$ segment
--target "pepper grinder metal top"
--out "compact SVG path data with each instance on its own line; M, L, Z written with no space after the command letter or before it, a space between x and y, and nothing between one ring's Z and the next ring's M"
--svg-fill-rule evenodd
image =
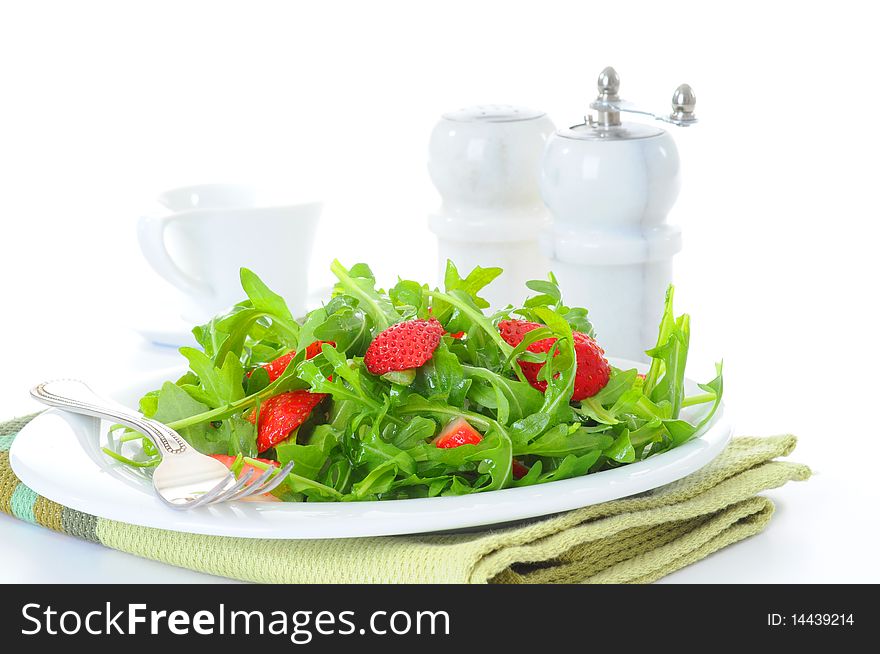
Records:
M589 105L593 113L585 117L584 122L568 129L566 137L587 140L614 140L653 137L665 131L656 125L631 122L624 123L621 118L622 113L646 116L659 121L684 127L697 123L695 114L696 96L689 84L682 84L675 91L672 98L672 112L666 115L657 114L635 107L632 103L622 100L619 95L620 87L620 78L614 67L606 67L599 76L597 82L598 94L595 100Z
M597 83L599 94L596 100L589 106L597 112L597 117L592 124L602 126L621 126L620 112L645 115L661 121L685 127L696 123L697 119L694 112L696 104L696 96L691 86L687 84L681 84L675 91L672 98L672 112L665 116L652 113L635 107L630 103L622 101L618 95L620 87L620 78L614 67L606 67L599 76ZM589 117L586 122L591 122Z
M673 95L672 113L661 115L640 109L620 98L620 76L609 66L598 76L598 97L589 105L592 112L581 124L559 130L549 139L542 163L540 184L542 196L552 215L552 224L541 236L542 248L558 278L568 305L587 307L602 343L610 355L644 361L644 351L654 344L658 322L661 315L665 289L672 279L672 257L681 249L681 229L667 223L667 215L677 199L680 185L679 155L671 135L656 123L660 122L688 127L697 121L694 111L697 98L689 85L680 85ZM623 120L623 113L653 118L655 122L648 123Z

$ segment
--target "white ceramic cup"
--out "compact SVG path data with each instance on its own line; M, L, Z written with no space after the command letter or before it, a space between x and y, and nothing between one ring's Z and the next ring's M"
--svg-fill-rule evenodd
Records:
M253 186L215 184L177 188L158 195L160 209L139 219L138 238L144 256L156 272L182 293L182 317L189 322L202 322L245 298L239 279L239 268L246 267L257 273L270 288L284 297L294 315L301 315L305 310L308 287L308 273L312 247L322 207L320 201L297 204L260 204L261 196Z

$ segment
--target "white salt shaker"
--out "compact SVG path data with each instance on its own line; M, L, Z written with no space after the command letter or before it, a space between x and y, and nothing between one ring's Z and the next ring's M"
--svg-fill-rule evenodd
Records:
M493 104L475 106L444 114L431 133L428 168L432 181L442 197L442 208L429 216L429 226L438 237L439 272L441 285L447 259L451 259L463 275L476 266L500 266L505 272L481 293L495 308L520 302L528 293L524 285L527 280L545 278L549 267L538 243L540 231L547 226L548 212L541 198L538 181L541 159L547 141L556 128L544 113L523 107Z
M618 97L620 79L610 66L598 77L599 96L590 106L594 113L582 124L559 130L548 142L541 168L540 185L542 196L552 215L552 225L541 234L541 244L560 283L566 305L587 307L601 344L610 355L636 360L646 360L644 351L655 344L666 288L672 280L672 258L681 248L681 229L667 223L667 215L678 197L680 181L679 155L671 134L655 125L620 121L621 112L633 112L684 127L694 123L695 96L688 85L679 86L673 97L673 113L663 117L633 108Z

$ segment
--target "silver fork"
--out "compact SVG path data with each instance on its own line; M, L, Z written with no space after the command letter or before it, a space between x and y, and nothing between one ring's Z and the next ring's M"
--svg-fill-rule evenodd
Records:
M75 380L58 380L39 384L31 390L31 395L41 403L76 413L110 420L132 428L149 438L163 456L153 475L153 486L160 499L172 508L181 510L190 509L215 503L232 501L271 491L283 482L293 467L293 461L280 469L270 468L252 480L253 470L236 479L226 466L214 459L198 452L174 430L159 422L145 417L119 404L98 396L85 383Z

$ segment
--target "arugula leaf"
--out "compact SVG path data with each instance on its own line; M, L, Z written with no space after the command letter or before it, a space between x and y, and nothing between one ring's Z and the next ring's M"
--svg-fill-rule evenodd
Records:
M262 391L271 383L268 373L264 368L260 367L253 370L250 375L246 380L246 393L248 396L253 395Z
M166 382L160 390L157 399L157 408L155 413L152 417L160 422L167 424L202 413L209 407L193 399L186 390L171 382ZM181 436L200 452L207 454L227 454L229 448L225 433L207 423L201 423L189 427L178 429Z
M631 442L628 428L622 431L622 432L607 449L602 452L603 455L619 463L629 463L635 461L635 450Z
M350 400L364 407L370 412L378 412L383 410L383 403L374 391L376 383L368 376L362 360L348 360L332 345L325 343L322 347L321 355L296 365L295 372L296 376L309 384L313 392L331 394L336 401ZM321 361L329 363L331 374L327 376L320 366Z
M258 453L256 443L256 427L248 421L238 416L234 416L220 423L218 429L217 439L227 443L226 453L234 456L239 455L250 457L256 457Z
M564 305L561 291L557 280L551 271L547 280L532 280L525 283L528 288L540 293L536 296L532 296L526 300L523 307L514 311L528 320L537 320L543 322L536 314L534 309L540 307L551 309L565 320L573 330L581 332L595 339L594 329L587 316L588 312L586 308L578 307L570 308Z
M542 474L538 479L536 483L544 483L577 477L586 474L599 458L601 453L598 449L579 456L573 455L568 455L562 459L555 468L546 473Z
M513 456L532 455L551 457L562 457L572 454L582 455L593 450L601 451L611 446L614 441L613 437L605 433L597 432L591 432L576 425L559 424L532 442L524 445L514 445Z
M697 435L711 421L720 405L723 394L723 388L722 363L717 363L716 368L716 377L711 381L705 384L698 384L699 388L715 396L712 405L701 420L695 425L679 419L671 419L662 421L672 440L672 446L680 445Z
M370 468L389 462L393 462L396 468L406 473L415 473L415 462L410 454L394 445L383 440L375 428L374 428L367 431L359 440L359 448L354 462L359 465L366 465Z
M420 369L414 387L415 391L429 398L439 398L452 406L463 407L471 384L470 379L466 379L463 367L457 356L451 353L447 346L441 342L431 359Z
M390 442L401 450L408 450L416 446L424 443L435 435L437 428L435 421L425 417L416 415L411 418L405 425L396 429Z
M675 319L673 311L674 288L670 285L666 293L663 313L662 314L656 348L663 347L673 335L675 327ZM664 361L660 358L653 357L649 370L646 374L643 387L646 394L650 394L652 391L664 369Z
M158 397L161 391L150 391L139 400L139 411L146 417L153 418L158 408Z
M189 362L191 368L198 378L206 398L210 400L209 405L214 408L236 401L244 397L244 389L242 383L244 372L239 358L232 353L228 353L220 369L214 368L214 362L201 351L188 347L183 347L179 350Z
M598 401L594 396L581 401L579 410L578 408L576 412L601 424L612 425L618 424L619 420L615 416L619 411L616 404L610 410L606 410L600 401Z
M651 399L655 402L666 400L672 406L671 417L678 418L684 394L684 375L689 345L690 331L689 315L685 314L675 320L674 325L666 342L646 352L656 361L661 361L663 373L650 392Z
M399 280L397 284L389 290L389 296L396 309L400 312L403 319L424 318L428 317L430 308L427 303L424 295L424 291L427 287L411 280Z
M583 308L570 308L562 306L557 308L557 312L565 318L573 330L578 331L592 338L596 338L594 327L588 318L588 311Z
M360 356L364 354L372 338L371 331L372 322L368 318L357 306L357 302L353 301L349 304L338 303L339 308L331 311L332 301L326 310L326 320L314 328L314 339L334 342L338 351ZM334 300L348 300L347 296L337 296Z
M465 278L461 278L457 268L451 260L447 260L444 278L444 287L447 294L458 291L469 298L477 308L484 309L489 307L489 302L477 294L503 272L501 268L495 267L484 268L479 266L475 267ZM437 319L444 323L450 318L455 306L441 298L435 301L433 308Z
M338 436L328 425L319 425L314 432L320 434L319 438L313 443L302 445L291 438L275 445L275 451L277 459L282 465L294 460L294 471L299 475L308 479L316 479L328 460L330 452L334 449L338 442ZM327 439L328 434L333 436Z
M555 303L561 301L561 292L557 284L551 281L543 280L532 280L526 282L526 287L530 289L546 295Z
M544 307L536 307L534 312L551 330L558 337L548 355L547 362L540 370L539 379L543 378L547 383L542 411L552 416L556 415L563 407L567 407L575 386L576 360L574 348L574 340L571 328L565 319L554 312Z
M527 383L505 377L488 369L469 366L465 366L462 373L472 380L476 379L486 382L491 389L494 397L494 405L485 404L490 398L482 392L483 387L478 385L472 386L469 396L485 406L496 409L498 421L504 424L519 420L539 411L544 401L542 393ZM476 396L477 392L481 393L481 403Z
M372 468L369 472L363 479L352 486L352 494L354 499L361 500L366 500L373 499L382 494L388 492L392 487L400 469L394 460L389 460L383 462Z
M543 413L533 413L514 423L509 433L513 442L518 446L526 444L547 430L553 421L550 415Z
M415 460L441 464L462 472L472 471L475 463L477 473L483 473L486 479L471 488L475 490L485 491L501 489L509 486L512 479L512 444L508 435L496 423L481 443L475 445L471 444L462 445L454 448L438 448L430 444L421 445L410 450Z
M591 404L605 406L613 406L625 392L633 387L638 377L638 373L637 369L621 370L613 368L608 384L590 399L592 400Z
M508 357L512 349L501 337L495 326L485 317L480 309L475 303L473 296L460 289L455 289L445 294L436 290L430 291L426 290L424 295L432 297L434 302L443 301L459 311L462 318L472 323L463 325L457 323L447 324L447 329L458 331L467 331L470 339L471 328L477 328L486 334L489 338L498 348L504 356Z
M367 264L356 264L348 271L338 260L334 260L331 265L331 270L339 281L334 289L334 294L347 294L358 300L359 305L372 320L373 324L378 331L382 331L400 320L401 316L394 308L390 300L375 289L375 277Z
M254 308L267 314L291 323L296 323L284 299L267 287L263 281L252 271L246 268L241 268L240 273L241 284L243 289L251 301Z

